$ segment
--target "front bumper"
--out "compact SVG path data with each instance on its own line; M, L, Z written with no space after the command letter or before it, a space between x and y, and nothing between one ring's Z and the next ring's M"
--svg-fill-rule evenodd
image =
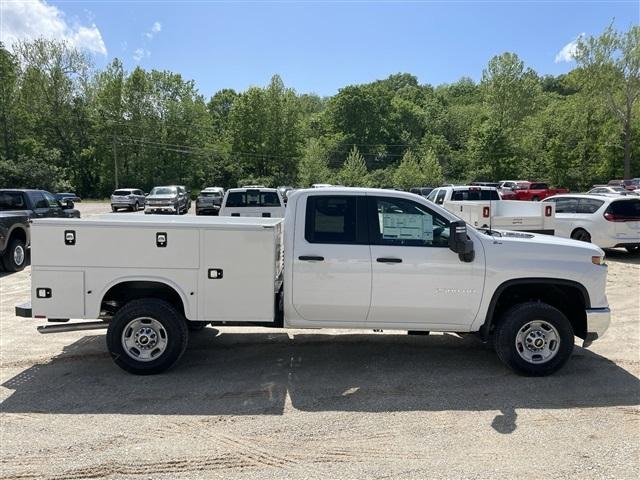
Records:
M588 347L594 341L602 337L608 328L610 324L611 310L607 307L603 308L586 309L587 325L587 333L583 343L583 347Z
M175 206L171 205L146 205L145 208L145 213L174 213L177 211L176 210Z

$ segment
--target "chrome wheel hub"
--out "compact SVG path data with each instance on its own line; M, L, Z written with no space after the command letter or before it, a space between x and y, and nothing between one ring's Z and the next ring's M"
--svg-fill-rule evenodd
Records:
M25 251L23 246L19 245L14 249L13 254L13 259L15 264L19 266L23 264L25 257Z
M528 362L537 364L544 363L552 359L557 354L560 343L560 335L554 326L547 322L540 320L535 320L527 323L518 331L515 342L516 349L522 359Z
M122 335L122 345L126 353L132 358L139 361L146 362L151 361L159 357L165 350L167 346L168 335L163 325L155 319L147 317L141 317L133 320L128 323L123 330Z

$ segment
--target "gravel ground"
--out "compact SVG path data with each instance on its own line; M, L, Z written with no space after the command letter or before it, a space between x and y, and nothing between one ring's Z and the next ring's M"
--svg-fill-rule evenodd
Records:
M165 374L149 377L130 376L113 365L105 348L104 335L89 331L40 336L34 329L37 322L14 317L13 305L29 300L30 270L0 276L0 477L5 479L158 478L291 479L409 478L588 478L635 479L640 478L640 259L619 251L608 251L608 294L613 313L613 324L606 336L587 350L577 347L570 363L554 377L526 378L515 376L499 362L490 347L471 337L462 339L450 334L416 338L394 333L279 331L264 329L208 328L191 336L189 348L178 366ZM107 211L107 204L80 203L83 217Z

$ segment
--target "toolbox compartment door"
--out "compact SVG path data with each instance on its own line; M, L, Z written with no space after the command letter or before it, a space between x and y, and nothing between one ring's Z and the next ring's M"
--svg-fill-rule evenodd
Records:
M85 318L84 271L43 270L33 267L32 272L32 310L33 316L45 316L49 318Z

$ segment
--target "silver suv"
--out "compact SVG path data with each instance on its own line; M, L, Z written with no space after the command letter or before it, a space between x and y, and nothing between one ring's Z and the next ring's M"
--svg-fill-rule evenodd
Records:
M123 189L119 189L114 191L111 197L111 207L113 212L115 212L120 208L125 208L129 210L136 211L145 206L145 196L142 190L131 188L125 188Z

